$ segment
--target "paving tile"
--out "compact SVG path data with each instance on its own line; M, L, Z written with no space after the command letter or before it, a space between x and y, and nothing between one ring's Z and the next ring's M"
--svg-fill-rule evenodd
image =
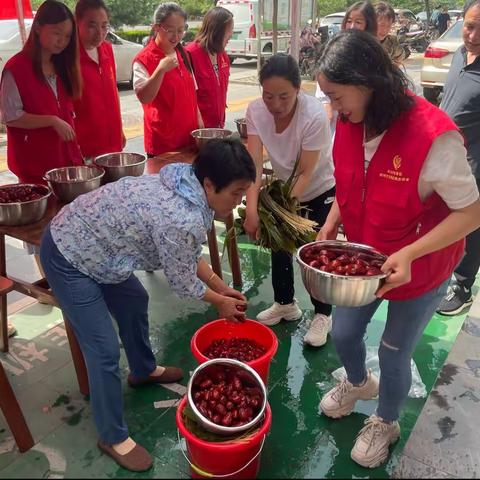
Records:
M427 465L417 460L406 455L401 455L398 464L390 478L437 478L441 479L446 478L456 478L429 465Z
M406 445L404 453L409 456L437 469L457 477L466 478L473 478L480 476L480 452L478 448L480 444L480 432L476 421L480 404L480 380L465 371L451 364L446 364L439 376L438 380L427 401L420 417Z

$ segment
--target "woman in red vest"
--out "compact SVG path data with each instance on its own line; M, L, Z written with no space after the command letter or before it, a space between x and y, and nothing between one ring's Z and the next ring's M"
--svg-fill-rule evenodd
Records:
M225 127L225 112L227 104L227 93L230 70L230 62L225 50L226 45L233 34L233 14L228 10L222 7L214 7L208 11L204 17L202 25L194 41L185 48L189 52L197 86L198 105L206 128Z
M198 108L192 69L186 53L180 42L186 31L186 13L175 2L166 2L158 6L154 14L153 36L147 45L136 57L134 63L134 90L144 109L144 142L146 154L150 157L163 153L194 145L191 132L198 128L203 128L203 122Z
M333 108L339 112L333 151L336 185L336 198L329 215L318 236L318 240L335 239L341 222L349 241L368 244L387 254L388 258L381 269L390 274L372 304L355 308L337 307L334 314L332 336L338 354L347 372L347 378L325 394L319 406L328 417L339 418L349 414L357 401L379 397L376 412L367 419L351 452L352 459L364 467L375 467L387 459L390 445L398 439L400 434L398 419L411 385L411 357L417 343L446 291L451 274L462 256L465 236L480 225L480 204L476 183L468 164L462 137L452 120L441 110L413 94L408 88L408 80L399 68L393 64L379 42L369 34L355 29L339 33L327 46L319 64L319 82L322 89L331 99ZM369 322L383 299L389 300L387 318L378 353L381 373L380 381L365 367L366 349L363 339Z
M108 10L103 0L79 0L75 8L75 15L77 23L80 48L80 61L83 84L82 96L74 102L76 116L75 121L75 129L79 145L84 157L89 160L101 154L121 151L125 145L125 138L123 134L120 106L117 88L115 61L111 44L105 40L109 27Z
M65 166L83 164L74 129L74 116L73 99L81 95L81 79L78 58L77 38L74 17L64 3L54 0L46 0L39 8L35 16L28 39L23 49L7 62L3 71L1 85L0 104L3 120L7 127L7 156L9 169L18 177L20 182L33 183L45 183L43 176L49 169Z

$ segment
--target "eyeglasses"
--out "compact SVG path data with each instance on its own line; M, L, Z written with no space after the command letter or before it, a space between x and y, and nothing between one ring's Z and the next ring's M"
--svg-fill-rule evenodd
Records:
M184 28L176 29L178 30L172 29L168 29L163 26L164 25L159 24L159 27L168 35L172 37L177 35L181 37L183 37L188 29L188 25L186 24Z

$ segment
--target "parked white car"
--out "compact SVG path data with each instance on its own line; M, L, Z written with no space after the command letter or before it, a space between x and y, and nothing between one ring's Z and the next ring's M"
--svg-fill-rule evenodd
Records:
M139 44L122 39L113 32L107 33L107 40L112 44L117 70L117 83L132 82L132 68L133 60L136 55L143 47ZM22 48L21 40L18 26L18 22L15 18L14 20L0 20L0 75L6 62ZM28 37L32 22L32 19L25 19L25 25Z

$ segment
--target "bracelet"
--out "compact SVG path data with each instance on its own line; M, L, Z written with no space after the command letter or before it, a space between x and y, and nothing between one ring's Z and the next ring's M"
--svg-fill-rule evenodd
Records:
M208 284L209 281L210 283L210 281L216 274L214 271L212 274L208 279L206 283Z

